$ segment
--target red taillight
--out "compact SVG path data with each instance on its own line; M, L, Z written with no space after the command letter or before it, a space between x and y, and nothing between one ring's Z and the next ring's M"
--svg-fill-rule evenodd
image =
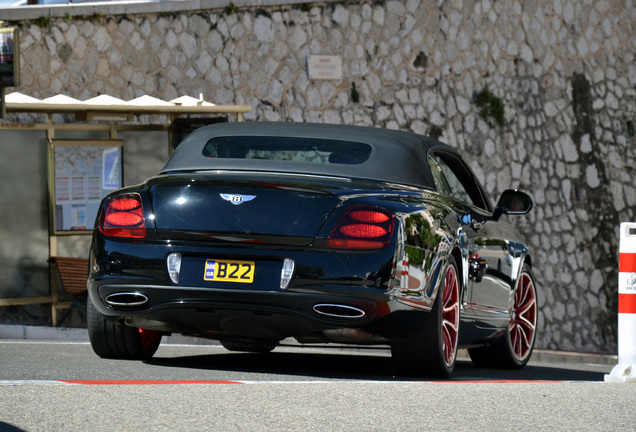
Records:
M146 237L145 219L142 204L141 198L137 193L129 194L111 197L104 202L100 219L99 230L105 235L117 237L138 238L142 238Z
M369 224L354 224L350 225L347 225L340 228L341 233L348 237L357 238L373 239L381 237L387 234L387 230L383 227Z
M393 227L393 214L384 209L368 206L354 206L345 212L332 231L327 241L328 247L339 249L379 249L385 247L390 243Z
M368 223L382 223L387 222L391 217L386 213L374 210L354 210L349 213L351 218L357 221Z
M119 211L131 211L141 207L141 202L138 195L131 197L118 197L111 201L109 205L111 209Z

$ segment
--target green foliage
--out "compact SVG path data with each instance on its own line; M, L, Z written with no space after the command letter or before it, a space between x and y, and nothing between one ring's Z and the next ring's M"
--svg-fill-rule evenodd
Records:
M425 255L425 251L421 249L410 246L405 246L405 252L408 256L410 264L417 267L421 267L426 257Z
M47 27L50 23L50 17L43 16L35 19L34 20L35 24L36 24L41 28Z
M236 5L232 2L231 1L229 5L225 7L225 14L229 16L238 12L238 9Z
M405 232L407 236L407 242L409 246L405 246L405 251L409 256L409 260L412 265L419 266L423 266L426 271L430 269L435 254L438 248L442 238L439 234L435 234L433 229L427 219L420 214L411 214L405 221Z
M102 12L98 12L100 13L95 13L88 17L88 19L92 22L96 21L101 20L105 17L105 14Z
M481 92L476 95L474 101L479 110L480 116L484 119L492 118L499 126L503 126L505 123L505 109L502 101L490 92L487 86Z

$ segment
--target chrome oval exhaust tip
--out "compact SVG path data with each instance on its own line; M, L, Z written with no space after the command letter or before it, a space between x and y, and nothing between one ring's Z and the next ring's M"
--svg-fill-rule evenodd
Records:
M359 308L351 306L335 304L317 304L313 306L313 310L318 314L329 317L333 318L350 319L359 319L363 318L367 315L365 311Z
M137 307L142 306L149 303L149 298L145 295L141 293L137 292L120 292L109 294L105 299L106 303L112 306L123 307Z

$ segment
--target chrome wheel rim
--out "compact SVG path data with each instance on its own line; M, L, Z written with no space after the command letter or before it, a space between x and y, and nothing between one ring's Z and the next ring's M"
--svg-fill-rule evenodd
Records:
M445 364L448 367L452 366L455 360L458 341L459 319L459 284L455 267L451 265L446 272L443 297L442 322L442 345Z
M512 316L509 326L509 332L510 342L515 358L519 361L525 360L531 352L535 336L537 319L537 308L536 293L533 281L528 273L524 272L520 275L515 294Z

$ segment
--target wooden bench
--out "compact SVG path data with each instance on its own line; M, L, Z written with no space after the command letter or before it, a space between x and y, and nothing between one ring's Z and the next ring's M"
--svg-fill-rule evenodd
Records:
M70 315L73 309L77 307L85 320L86 316L84 310L87 293L88 259L81 258L61 257L50 257L49 262L55 265L64 291L70 295L72 300L65 314L57 325L60 326ZM65 304L59 304L59 307L65 307Z

